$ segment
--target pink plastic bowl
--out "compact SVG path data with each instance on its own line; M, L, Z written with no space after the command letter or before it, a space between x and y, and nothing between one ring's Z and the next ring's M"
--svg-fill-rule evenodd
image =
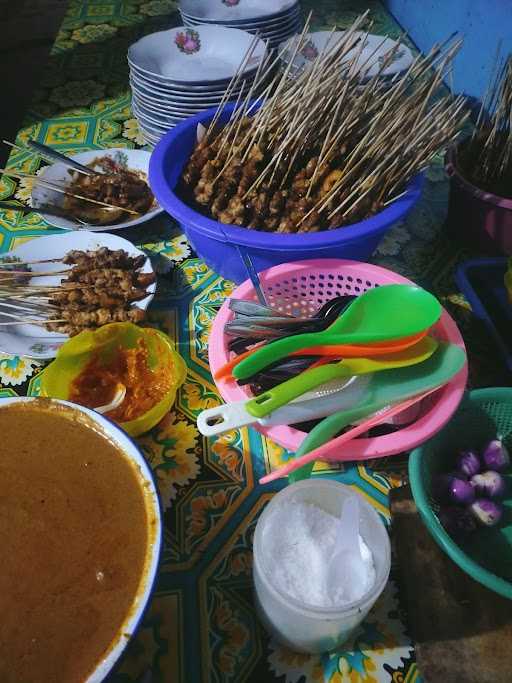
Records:
M289 263L276 266L260 273L260 278L267 300L272 307L283 312L310 315L328 300L340 295L358 295L374 286L397 283L414 284L407 279L389 270L376 266L355 261L327 259ZM449 420L461 401L467 381L467 364L450 382L423 401L415 421L392 434L371 438L357 438L350 443L351 455L355 458L376 458L409 451L432 437ZM209 357L210 367L213 375L233 357L228 350L228 338L224 334L224 325L234 317L226 300L214 320L209 341ZM256 423L254 428L286 449L296 452L306 435L303 431L287 426L263 427ZM463 339L455 323L443 308L442 316L431 332L439 339L456 344L464 349ZM253 396L247 386L239 387L233 379L215 380L219 391L225 402L245 400ZM256 300L255 290L248 279L233 292L232 298Z

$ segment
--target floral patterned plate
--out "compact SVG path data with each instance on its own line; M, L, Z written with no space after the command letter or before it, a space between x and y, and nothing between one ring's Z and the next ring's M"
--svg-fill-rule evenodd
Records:
M173 85L168 81L196 83L207 83L229 79L234 76L247 53L254 38L250 33L237 29L213 25L211 26L199 26L195 28L180 27L151 34L142 38L130 47L128 53L129 64L164 85ZM258 39L250 58L247 62L242 74L248 74L255 71L266 52L265 43Z
M256 27L243 25L243 29L253 33L259 32L258 34L262 40L274 42L273 41L277 38L284 40L292 35L302 28L302 15L298 14L290 17L278 24L264 27ZM184 18L184 24L188 27L196 27L202 24L200 21L196 21ZM233 24L231 28L236 28Z
M370 34L365 37L365 44L358 61L358 68L364 69L365 77L369 78L377 74L385 58L398 42L384 36ZM336 44L336 40L340 39L344 32L317 31L307 34L307 42L300 52L294 59L294 67L299 70L309 61L313 61L328 44L328 48ZM389 66L381 72L383 76L391 76L404 71L410 66L413 60L413 56L409 48L405 44L400 44ZM279 51L286 50L281 58L286 61L296 45L297 38L293 37L279 47ZM351 59L353 52L360 47L357 46L347 54L347 60ZM365 34L359 31L359 36L363 38Z
M123 249L132 256L144 254L128 241L115 235L95 233L84 231L42 237L31 240L12 251L2 255L2 259L15 257L23 262L58 258L63 258L71 249L86 250L95 250L101 247L107 247L112 250ZM55 357L57 351L68 338L68 336L46 331L44 327L35 325L0 326L0 352L40 359L49 359ZM66 268L59 263L35 264L31 267L33 272L49 272ZM134 305L142 310L146 309L153 298L156 287L156 282L147 287L148 296ZM62 280L60 276L37 277L37 284L56 285ZM148 258L141 270L147 273L154 272Z
M133 150L121 148L93 150L69 156L80 163L87 165L99 157L110 157L120 166L140 172L143 176L147 176L149 165L150 153L143 150ZM36 209L40 206L45 204L61 206L63 202L63 195L35 184L32 189L30 204ZM116 230L141 224L150 220L163 211L156 201L150 211L136 218L131 218L129 213L125 215L130 219L109 226L104 224L99 230ZM45 168L41 177L62 184L69 182L69 168L61 163L55 163ZM71 219L55 217L41 211L41 216L50 224L58 228L78 230L82 227L80 223Z
M291 11L299 5L298 0L180 0L180 11L194 19L199 20L203 19L209 21L237 21L244 22L250 20L256 20L264 17L268 18Z
M229 27L237 28L241 28L252 32L259 29L263 31L276 29L291 19L298 18L301 14L300 6L297 4L285 12L278 15L272 15L269 17L261 17L257 19L235 21L237 20L215 20L195 17L182 11L180 13L185 25L212 24L218 24Z
M217 103L221 100L226 90L227 84L219 89L215 89L198 91L190 89L180 90L173 88L167 88L150 80L142 76L133 68L130 74L130 84L132 89L145 96L151 97L159 103L165 100L193 104L200 103L206 101ZM247 93L250 88L250 84L245 86L232 89L233 99L237 99L238 95Z
M147 130L155 135L164 135L168 130L187 118L189 115L184 115L180 117L171 117L163 119L162 117L154 118L150 115L148 115L140 110L136 103L132 101L132 110L139 123L143 125Z

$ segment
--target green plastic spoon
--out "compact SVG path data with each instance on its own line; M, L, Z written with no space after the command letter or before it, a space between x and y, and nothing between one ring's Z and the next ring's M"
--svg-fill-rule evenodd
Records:
M324 419L310 431L297 451L291 464L328 442L345 427L379 411L394 403L401 402L445 384L462 369L466 361L466 354L460 347L441 342L435 353L427 360L419 365L395 369L376 374L372 378L362 402L352 410L343 410ZM297 462L295 471L288 473L290 483L309 477L314 466L314 453L311 461L304 463L309 458L302 458L302 462ZM345 457L340 459L350 460L350 448Z
M293 352L313 346L335 344L362 344L397 339L417 334L431 327L439 318L442 312L441 305L432 294L416 286L396 284L385 285L370 289L355 299L333 324L323 331L296 335L277 340L259 349L235 366L232 373L236 379L244 379Z
M430 337L425 337L413 346L397 353L371 358L351 358L345 359L335 364L328 364L307 370L250 400L245 405L245 409L253 416L261 418L288 403L294 399L322 384L338 378L344 378L356 375L372 373L415 364L423 362L433 354L437 347L438 342Z

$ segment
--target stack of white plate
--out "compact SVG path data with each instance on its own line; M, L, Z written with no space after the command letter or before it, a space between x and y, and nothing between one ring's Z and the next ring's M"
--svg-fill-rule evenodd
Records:
M243 29L252 33L256 33L272 47L276 47L282 42L302 30L302 16L299 0L181 0L179 7L183 22L187 26L191 27L202 24L219 25Z
M146 142L154 146L165 132L185 119L203 110L218 106L231 80L245 59L254 38L250 33L239 29L208 25L191 28L179 27L145 36L129 48L128 57L132 95L132 109ZM235 100L248 92L254 80L258 65L265 55L265 45L262 40L258 40L243 71L238 84L231 94L229 100Z
M397 41L385 36L356 32L355 34L365 41L361 53L358 58L356 67L364 73L364 78L370 78L376 75L384 62L397 45ZM316 59L322 51L329 52L342 37L344 32L319 31L306 34L304 38L304 45L294 58L291 72L292 76L296 75L310 62ZM414 59L411 50L402 42L393 54L391 62L381 73L382 77L391 77L408 69ZM299 37L292 37L278 46L283 66L288 63L295 50ZM359 44L348 52L346 58L348 64L356 51L360 49Z

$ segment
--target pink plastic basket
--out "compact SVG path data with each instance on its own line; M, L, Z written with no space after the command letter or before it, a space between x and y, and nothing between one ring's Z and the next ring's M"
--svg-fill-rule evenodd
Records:
M345 260L328 259L296 262L275 266L259 274L263 289L269 305L278 310L290 313L310 315L328 300L343 294L358 295L374 286L397 283L413 284L409 280L387 269L364 263ZM372 438L357 438L350 443L351 454L356 458L377 458L411 450L431 437L449 420L461 401L467 381L467 365L451 381L422 402L420 410L414 422L391 434ZM209 343L209 360L213 375L233 357L227 348L228 340L223 331L225 323L234 318L226 300L213 322ZM278 444L292 451L296 451L305 437L305 433L288 426L265 427L254 425L257 430ZM463 339L453 320L444 309L441 318L431 331L438 339L456 344L464 349ZM247 386L240 387L232 380L223 379L216 382L220 394L226 402L245 400L253 396ZM233 292L232 298L257 300L252 283L248 279Z

